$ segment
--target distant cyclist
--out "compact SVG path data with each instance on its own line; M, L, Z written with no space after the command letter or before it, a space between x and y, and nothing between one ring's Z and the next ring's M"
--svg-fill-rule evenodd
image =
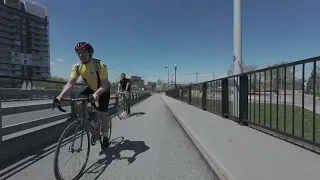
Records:
M125 73L121 73L121 76L119 82L118 88L118 92L119 94L120 90L125 92L125 95L127 103L127 108L128 116L131 112L130 111L130 106L131 92L130 94L131 90L131 84L129 79L127 78L126 77Z
M60 102L63 97L64 97L66 93L72 90L75 85L78 78L81 75L84 80L88 85L79 95L87 95L92 94L94 101L99 101L99 111L100 117L102 121L103 127L103 136L104 134L103 145L104 147L108 147L109 143L108 134L109 125L108 112L107 112L109 104L110 94L110 83L108 79L108 73L106 65L101 61L92 57L94 52L93 47L89 43L85 42L80 42L76 44L75 49L79 57L80 61L75 64L72 69L69 81L67 83L63 89L61 93L57 98Z

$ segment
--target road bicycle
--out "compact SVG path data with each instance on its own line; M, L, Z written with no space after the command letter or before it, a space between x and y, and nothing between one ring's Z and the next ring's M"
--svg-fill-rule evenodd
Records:
M128 107L127 109L128 103L127 105L128 101L124 92L120 92L115 94L118 95L118 99L117 112L119 119L122 119L125 115L125 113L128 114Z
M89 156L90 152L90 145L94 146L98 140L103 151L103 135L102 124L101 120L99 116L99 112L95 104L92 100L92 94L87 98L76 98L72 99L65 98L60 101L67 101L76 103L80 103L79 106L76 105L77 118L76 116L75 121L68 125L61 135L58 142L55 153L54 160L54 173L57 180L62 180L66 179L62 177L59 166L59 160L61 148L65 147L67 142L71 142L71 144L68 148L67 152L72 154L77 153L84 151L83 145L87 145L86 155L84 163L80 169L78 175L77 173L73 179L79 179L82 175L88 161ZM62 112L66 112L66 110L62 109L58 100L54 97L53 104L53 110L56 105L58 109ZM111 118L109 118L109 124L108 137L110 141L111 135L111 128L112 130ZM75 142L78 137L80 137L80 147L75 148ZM75 131L71 130L75 127ZM83 140L87 137L87 141ZM93 124L91 121L94 121L94 127ZM91 104L91 106L87 105Z

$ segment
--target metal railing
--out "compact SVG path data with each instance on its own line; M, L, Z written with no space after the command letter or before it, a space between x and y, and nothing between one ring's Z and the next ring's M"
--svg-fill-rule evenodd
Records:
M21 100L34 100L47 99L60 93L62 88L67 83L63 81L58 81L39 79L20 77L6 76L0 75L0 93L1 97L0 100L8 101ZM88 84L81 83L77 83L74 88L72 92L79 92L85 88ZM114 93L116 89L114 86L110 88L111 93ZM26 87L22 88L24 82ZM27 87L31 85L31 88Z
M299 140L320 147L320 69L317 64L320 60L320 57L316 57L290 63L282 64L258 70L218 79L171 90L165 93L169 96L181 100L195 106L241 123L245 125L250 125L283 135L287 137Z

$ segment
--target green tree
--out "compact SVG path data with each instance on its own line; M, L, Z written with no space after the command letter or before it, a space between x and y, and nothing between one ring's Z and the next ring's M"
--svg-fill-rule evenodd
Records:
M253 65L245 64L244 62L242 63L243 69L243 73L250 72L254 71L258 69L258 66L257 65ZM251 79L249 81L249 87L252 89L250 90L255 90L258 85L258 79L255 74L253 75L251 75ZM233 65L231 65L228 70L227 75L229 76L233 75ZM234 79L229 79L229 82L228 82L230 86L233 86L234 84ZM250 78L249 76L248 78Z
M159 85L163 84L163 81L160 79L158 79L156 84Z
M152 90L156 90L156 85L158 85L154 82L153 84L152 82L151 88Z
M320 93L320 68L318 65L315 70L314 68L311 72L307 82L306 89L306 93L310 94L311 93L313 92L314 76L315 75L316 75L316 79L315 82L316 80L315 88L316 94L319 95Z
M250 65L243 63L242 62L243 68L243 73L250 72L256 70L257 70L258 66L256 65ZM233 75L233 65L230 65L229 69L228 70L227 75L229 76Z
M286 89L292 89L293 81L293 66L287 66L285 67L275 68L271 70L267 70L266 73L266 81L269 82L270 85L272 85L272 90L276 92L276 93L280 93L286 86ZM273 67L289 63L287 62L282 62L278 63L267 67ZM295 72L299 71L296 68ZM263 72L262 74L264 74ZM271 82L273 83L270 83Z

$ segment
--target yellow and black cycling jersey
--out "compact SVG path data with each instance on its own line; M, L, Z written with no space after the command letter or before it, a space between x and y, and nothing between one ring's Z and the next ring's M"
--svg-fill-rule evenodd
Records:
M94 65L94 61L96 60L99 64L99 72L100 80L104 80L108 79L108 73L106 65L101 61L91 58L93 59L89 62L85 64L81 64L81 66L78 65L82 62L80 62L77 63L73 66L70 77L78 79L79 76L81 75L84 80L85 80L91 90L96 91L98 88L98 84L99 80L95 71Z

